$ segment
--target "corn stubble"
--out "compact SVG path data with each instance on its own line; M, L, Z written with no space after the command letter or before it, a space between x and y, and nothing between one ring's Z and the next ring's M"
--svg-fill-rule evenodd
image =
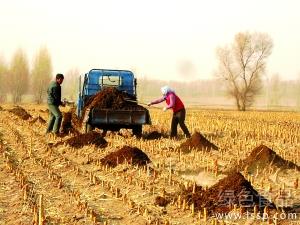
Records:
M222 196L218 191L233 193L246 186L249 194L261 195L273 204L260 209L255 198L255 204L250 208L246 208L236 199L227 206L226 212L235 212L245 215L246 210L256 214L265 212L272 216L282 212L294 212L293 204L300 203L299 177L300 133L300 115L292 112L240 112L187 109L186 123L192 134L200 139L187 141L181 131L177 140L167 138L170 124L171 114L167 113L162 114L160 110L154 109L150 110L153 126L144 126L142 139L138 139L124 130L118 133L109 132L100 146L95 142L85 142L85 138L79 134L70 133L63 137L43 136L47 124L31 122L31 118L48 119L45 108L27 104L23 108L31 115L27 120L6 110L2 111L0 116L1 154L4 170L9 178L18 182L20 191L15 190L19 200L6 196L6 201L22 201L23 207L18 210L28 217L23 219L23 224L29 221L33 224L223 224L228 223L245 224L245 217L239 221L216 220L213 213L222 211L218 197ZM135 148L145 154L143 163L133 163L132 159L126 158L128 152L115 156L117 151L121 149L131 151ZM214 182L210 186L203 185L203 181L196 179L199 172L213 178ZM9 212L1 212L7 220L6 224L12 224ZM114 155L113 167L106 161L108 155ZM289 196L289 207L281 206L282 200ZM252 224L267 224L271 221L256 220ZM185 143L206 143L202 148ZM155 131L155 135L146 137ZM222 185L224 181L227 185Z

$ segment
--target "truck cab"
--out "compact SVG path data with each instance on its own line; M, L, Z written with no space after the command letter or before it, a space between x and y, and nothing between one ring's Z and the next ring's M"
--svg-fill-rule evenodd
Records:
M131 95L136 99L136 79L131 71L125 70L121 70L99 69L92 69L82 77L80 75L79 86L79 95L77 105L77 114L80 118L82 116L81 114L86 101L91 97L106 87L115 87L119 90Z
M137 82L135 76L131 71L125 70L97 69L92 69L87 73L80 77L79 86L79 94L77 104L77 111L76 109L77 116L86 122L86 132L96 127L105 130L118 130L122 128L127 128L132 129L134 134L141 134L143 124L151 124L148 110L140 106L139 108L133 108L129 110L122 109L118 110L108 109L91 109L88 115L83 115L85 105L90 98L102 90L107 87L114 87L121 91L126 93L131 96L130 100L136 101L137 97L136 88Z

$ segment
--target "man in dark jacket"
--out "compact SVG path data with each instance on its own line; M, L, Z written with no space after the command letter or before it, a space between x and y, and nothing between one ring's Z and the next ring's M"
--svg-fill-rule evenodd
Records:
M48 133L52 132L55 134L59 134L59 131L62 119L62 114L60 110L59 111L59 106L65 106L65 105L61 100L61 85L64 79L64 78L63 74L57 74L55 80L50 82L49 87L48 85L47 93L48 95L47 100L49 111L49 120L48 127L46 133Z

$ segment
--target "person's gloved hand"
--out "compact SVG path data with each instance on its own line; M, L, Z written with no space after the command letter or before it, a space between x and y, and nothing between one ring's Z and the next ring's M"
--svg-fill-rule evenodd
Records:
M167 111L167 107L164 107L163 110L164 112Z

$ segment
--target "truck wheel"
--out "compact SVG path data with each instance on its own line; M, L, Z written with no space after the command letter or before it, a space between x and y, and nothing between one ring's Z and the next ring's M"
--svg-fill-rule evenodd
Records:
M141 137L142 135L142 125L137 125L132 128L133 135L135 135L137 137Z

